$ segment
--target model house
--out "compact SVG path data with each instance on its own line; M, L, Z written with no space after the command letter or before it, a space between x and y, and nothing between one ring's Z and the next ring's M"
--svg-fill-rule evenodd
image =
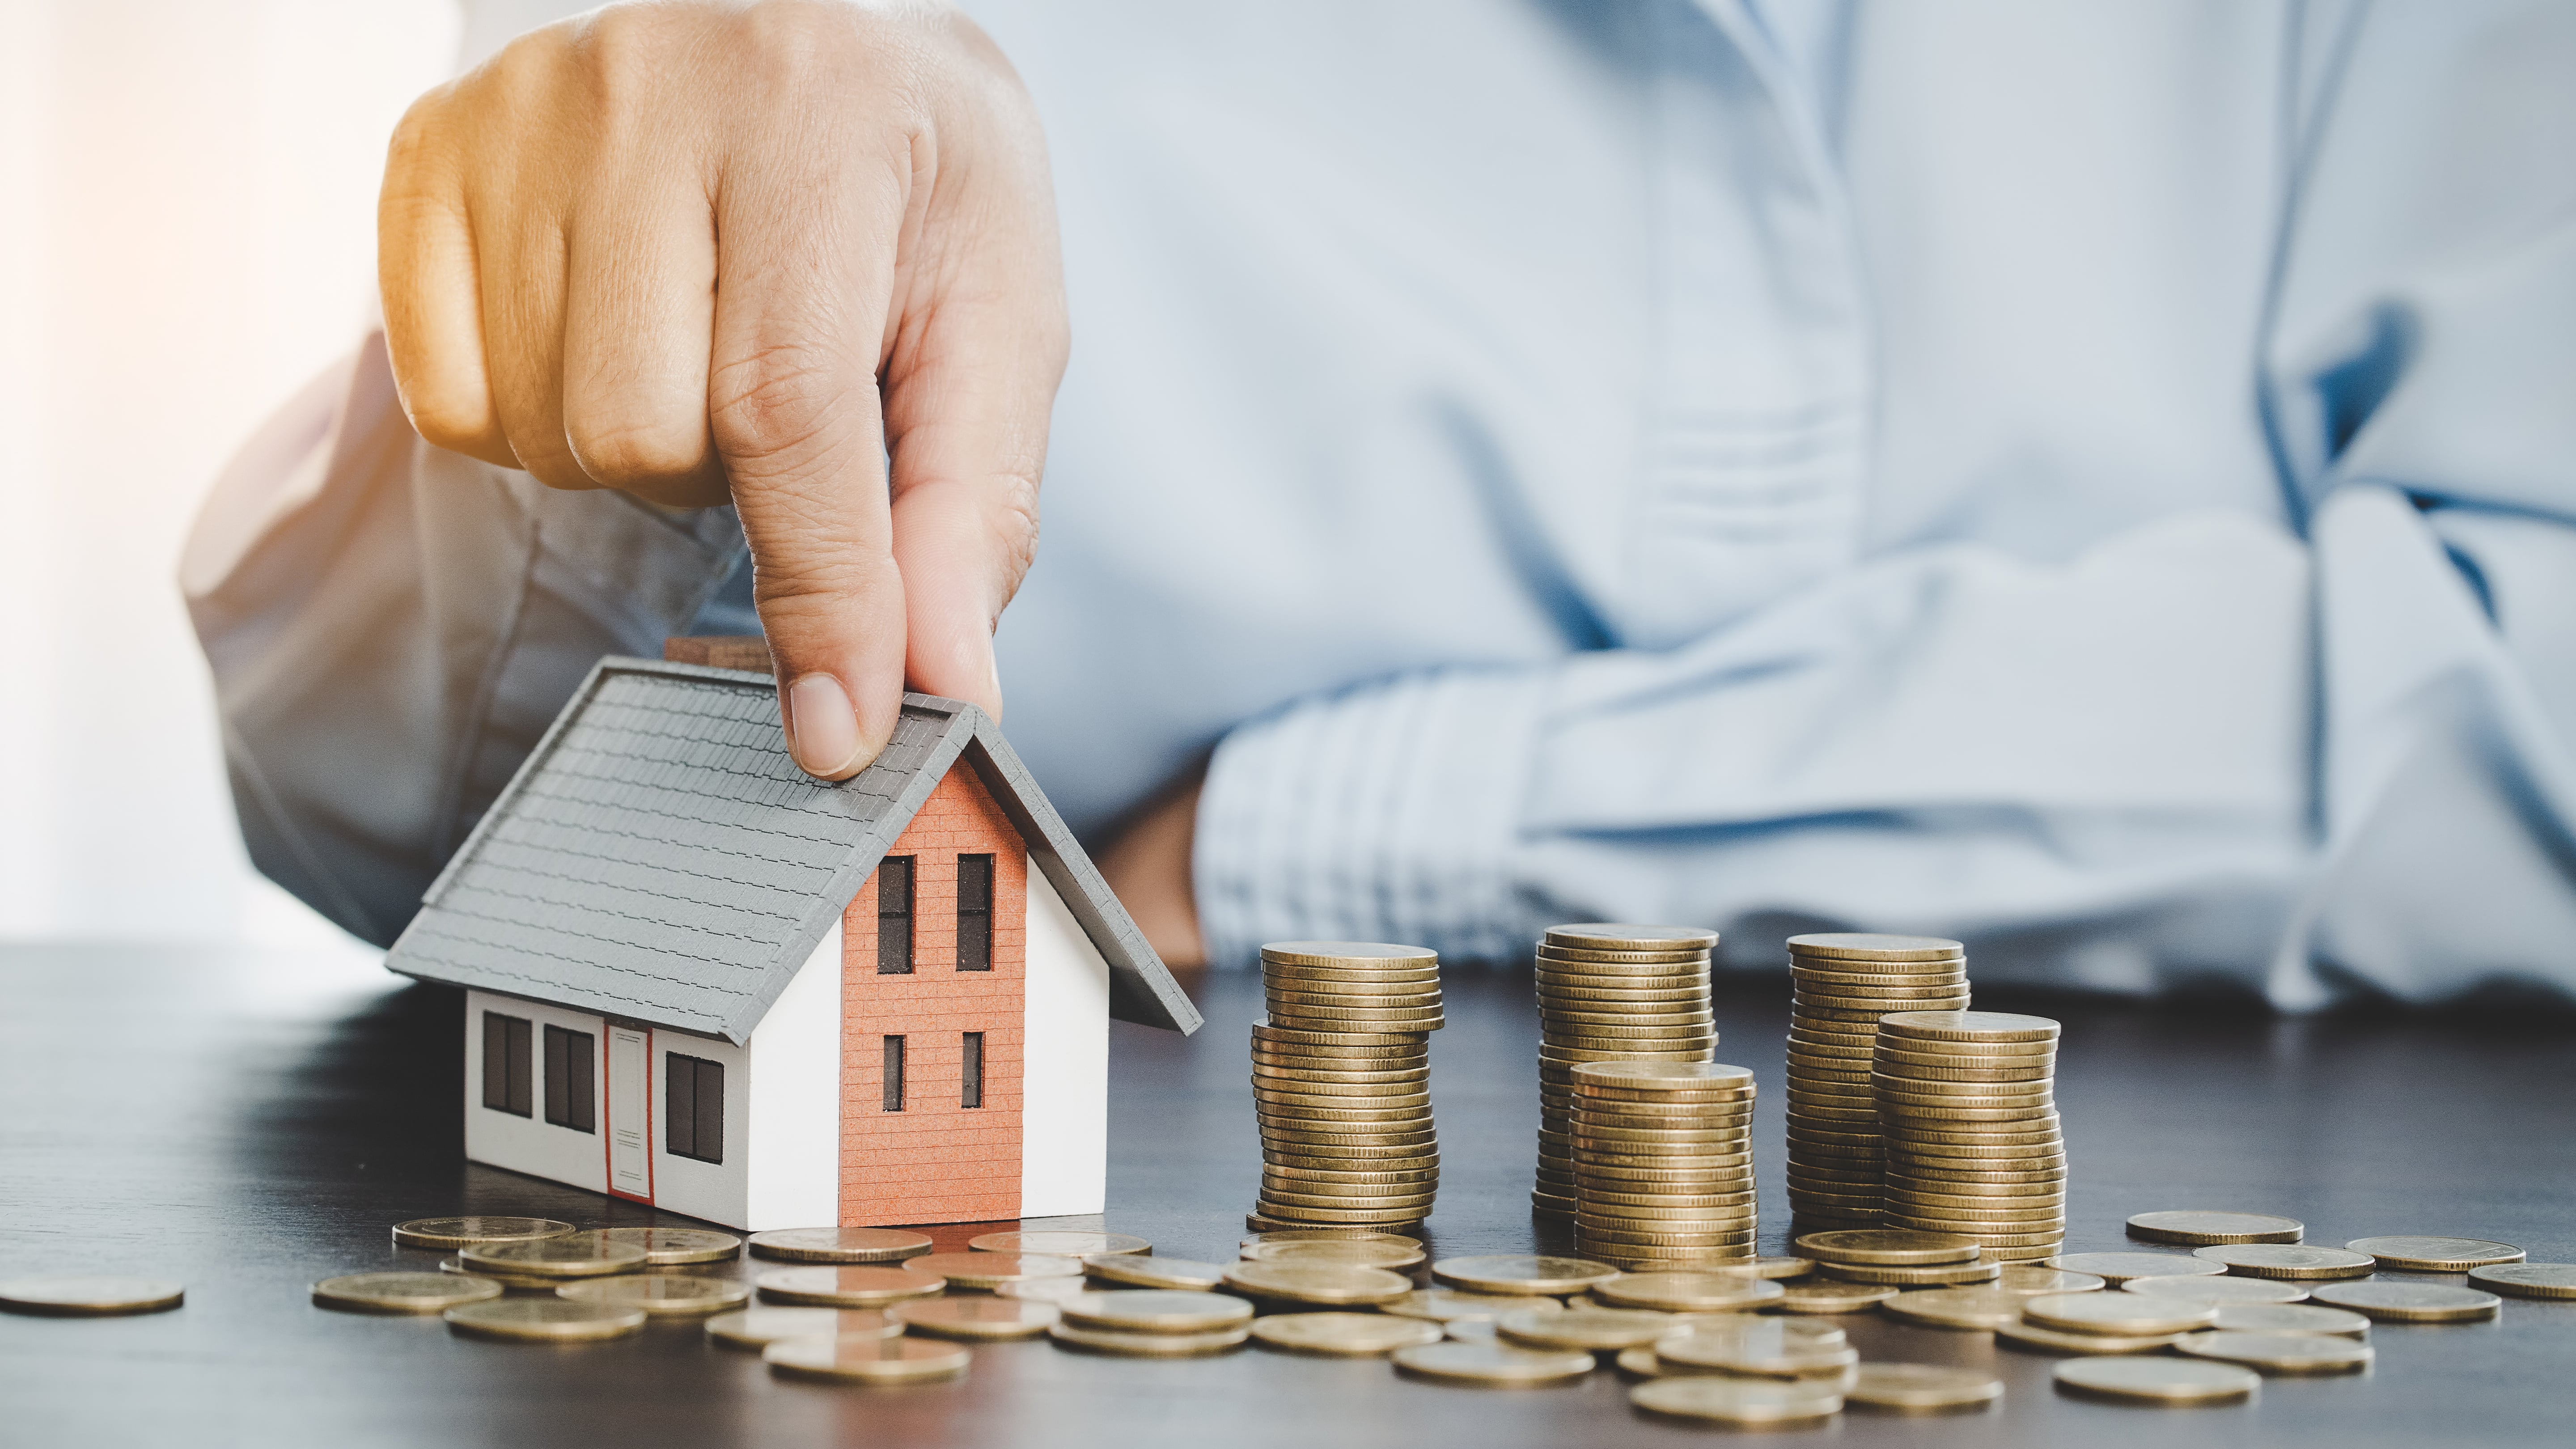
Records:
M812 780L786 754L772 679L764 672L615 657L600 663L439 878L388 960L395 971L465 988L466 1147L469 1158L739 1228L977 1221L1093 1213L1103 1210L1108 1018L1191 1032L1201 1021L989 718L967 703L907 694L893 742L867 770L843 783Z

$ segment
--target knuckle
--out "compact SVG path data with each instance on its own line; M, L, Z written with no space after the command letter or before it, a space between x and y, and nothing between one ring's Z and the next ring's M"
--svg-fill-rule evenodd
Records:
M839 358L809 344L784 343L758 348L715 369L710 375L710 421L716 446L729 463L755 469L790 468L807 456L842 443L854 411L850 368Z
M567 420L568 447L585 475L608 486L659 489L688 482L701 471L705 460L705 436L694 420L676 417L600 419L576 416Z

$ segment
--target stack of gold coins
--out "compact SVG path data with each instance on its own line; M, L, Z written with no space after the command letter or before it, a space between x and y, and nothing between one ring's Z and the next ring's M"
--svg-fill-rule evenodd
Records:
M1631 1269L1691 1267L1716 1262L1749 1261L1755 1253L1756 1195L1750 1148L1750 1122L1756 1086L1746 1068L1705 1062L1605 1061L1574 1065L1572 1125L1577 1193L1576 1240L1579 1255Z
M1262 1187L1251 1228L1374 1227L1418 1223L1431 1212L1438 1179L1437 1142L1428 1090L1428 1032L1442 1025L1437 955L1418 947L1352 942L1288 942L1263 947L1262 964L1270 1024L1252 1028L1252 1078L1264 1158Z
M1718 1038L1710 1006L1708 972L1717 932L1691 927L1620 924L1576 924L1550 928L1537 948L1537 995L1542 1034L1540 1052L1541 1118L1534 1206L1542 1212L1571 1215L1576 1209L1577 1187L1572 1139L1573 1069L1583 1063L1622 1060L1709 1063Z
M1919 1011L1889 1014L1878 1025L1873 1077L1880 1130L1885 1140L1886 1220L1891 1226L1974 1238L1987 1260L2016 1263L2058 1254L2065 1229L2065 1154L2053 1097L2053 1059L2060 1024L2047 1018L1975 1011Z
M1884 1155L1871 1079L1878 1024L1887 1013L1962 1008L1970 1001L1962 946L1954 940L1877 934L1816 934L1789 938L1794 985L1787 1074L1787 1174L1792 1217L1802 1223L1874 1223L1882 1220Z

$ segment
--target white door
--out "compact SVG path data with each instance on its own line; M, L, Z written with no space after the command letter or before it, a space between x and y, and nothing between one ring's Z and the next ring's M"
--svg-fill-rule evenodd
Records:
M652 1201L650 1150L650 1040L648 1031L611 1025L608 1029L607 1083L609 1128L609 1189L616 1194Z

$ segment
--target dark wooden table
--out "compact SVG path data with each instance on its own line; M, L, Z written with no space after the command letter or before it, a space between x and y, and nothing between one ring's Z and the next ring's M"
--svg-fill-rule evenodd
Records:
M1216 1360L1149 1362L1072 1355L1039 1342L981 1348L964 1382L891 1391L776 1382L755 1357L707 1348L693 1324L582 1348L518 1348L455 1338L439 1322L350 1316L312 1307L305 1286L334 1273L431 1263L388 1245L393 1221L463 1211L546 1213L586 1224L672 1220L460 1160L459 1004L453 994L288 958L136 947L0 949L0 1272L121 1270L183 1279L189 1303L173 1314L94 1321L0 1316L0 1443L707 1445L1361 1446L1678 1443L1706 1432L1636 1417L1612 1373L1564 1390L1487 1393L1398 1381L1383 1362L1304 1359L1252 1349ZM2074 1167L2071 1247L2120 1248L2127 1213L2166 1207L2238 1207L2300 1216L2318 1243L2383 1233L2471 1234L2523 1244L2534 1260L2576 1261L2576 1030L2542 1017L2282 1019L2207 1006L2155 1008L1981 993L1980 1004L2044 1011L2066 1021L2058 1084ZM1916 1445L2576 1443L2576 1306L2508 1300L2500 1322L2377 1329L2378 1365L2364 1378L2270 1380L2252 1407L2166 1412L2068 1400L2049 1388L2050 1360L1868 1315L1845 1320L1866 1357L1993 1366L2009 1383L1999 1408L1956 1418L1845 1417L1810 1437ZM1230 1259L1257 1179L1244 1043L1260 994L1248 975L1189 980L1210 1022L1196 1039L1115 1027L1110 1222L1179 1257ZM1445 1168L1435 1254L1562 1246L1530 1217L1535 1031L1527 973L1456 971L1433 1059ZM1779 1163L1784 980L1720 978L1721 1058L1755 1067L1764 1095L1757 1139L1769 1252L1786 1232Z

